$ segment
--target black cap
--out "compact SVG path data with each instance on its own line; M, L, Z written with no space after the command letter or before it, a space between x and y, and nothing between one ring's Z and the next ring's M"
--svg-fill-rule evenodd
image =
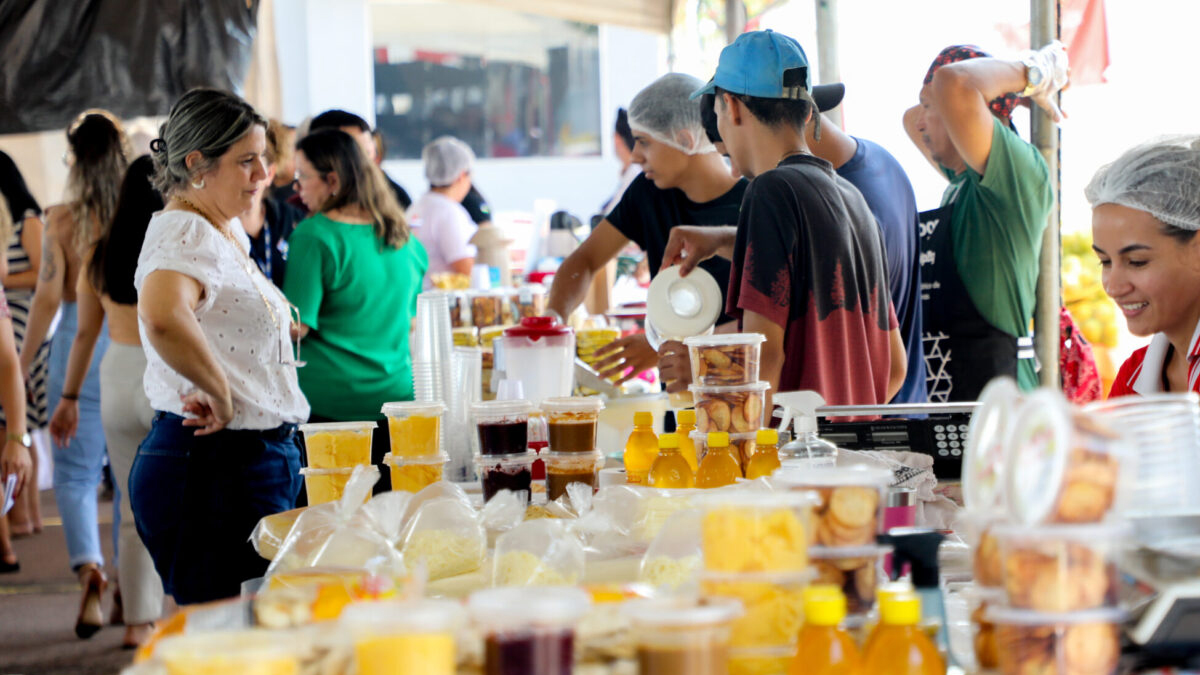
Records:
M938 588L939 582L938 549L945 536L941 531L924 528L894 528L886 534L879 535L878 539L880 543L893 545L893 553L891 571L892 580L898 579L906 563L910 567L913 586L918 589L923 588Z

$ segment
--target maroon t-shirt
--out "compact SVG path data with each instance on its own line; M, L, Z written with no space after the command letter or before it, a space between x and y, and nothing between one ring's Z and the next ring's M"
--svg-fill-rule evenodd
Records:
M886 403L890 364L890 330L898 326L891 303L885 253L879 229L863 196L853 185L835 173L830 163L807 154L785 158L778 167L755 178L748 187L740 211L727 304L728 314L741 318L743 310L753 311L784 327L784 361L778 391L815 390L831 405L876 405Z

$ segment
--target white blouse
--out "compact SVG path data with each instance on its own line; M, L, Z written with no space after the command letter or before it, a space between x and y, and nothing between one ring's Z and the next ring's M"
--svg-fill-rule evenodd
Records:
M306 421L311 410L298 384L289 335L291 317L288 303L279 290L260 273L249 274L245 263L250 241L236 218L228 224L239 240L240 250L207 220L188 211L160 211L151 218L139 258L133 284L140 294L146 278L155 270L170 270L192 277L203 286L203 295L195 313L210 349L223 369L231 388L234 416L227 429L272 429L285 422L296 423ZM196 385L168 366L147 338L145 325L139 317L139 330L148 361L143 384L153 409L183 416L181 397L196 391ZM263 293L273 306L274 322L263 300Z

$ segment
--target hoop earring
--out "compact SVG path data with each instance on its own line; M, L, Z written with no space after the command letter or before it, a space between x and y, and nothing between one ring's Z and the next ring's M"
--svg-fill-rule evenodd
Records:
M192 188L199 190L205 188L205 182L202 177L198 183L193 180L190 184Z

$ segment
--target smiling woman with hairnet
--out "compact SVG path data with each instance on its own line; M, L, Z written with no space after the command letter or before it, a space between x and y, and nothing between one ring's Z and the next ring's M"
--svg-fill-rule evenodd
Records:
M1200 237L1195 236L1200 226L1200 135L1159 139L1132 149L1098 171L1084 192L1093 208L1093 247L1100 260L1105 291L1117 302L1133 335L1152 336L1150 344L1138 350L1121 366L1109 397L1162 392L1200 391Z
M548 304L550 309L565 318L582 302L594 274L617 255L631 240L645 251L651 275L657 276L671 228L681 225L719 226L735 224L747 181L735 178L706 136L701 121L700 102L689 100L690 92L703 84L692 76L674 73L661 77L637 94L628 108L628 120L634 136L633 160L644 172L632 182L615 208L600 222L585 241L562 264L555 275ZM603 349L607 357L596 365L604 376L620 375L623 382L656 365L659 357L642 334L626 337ZM715 278L724 294L730 271L729 261L713 259L701 265ZM663 380L687 377L676 386L686 386L691 370ZM729 318L723 314L718 323L728 323Z

